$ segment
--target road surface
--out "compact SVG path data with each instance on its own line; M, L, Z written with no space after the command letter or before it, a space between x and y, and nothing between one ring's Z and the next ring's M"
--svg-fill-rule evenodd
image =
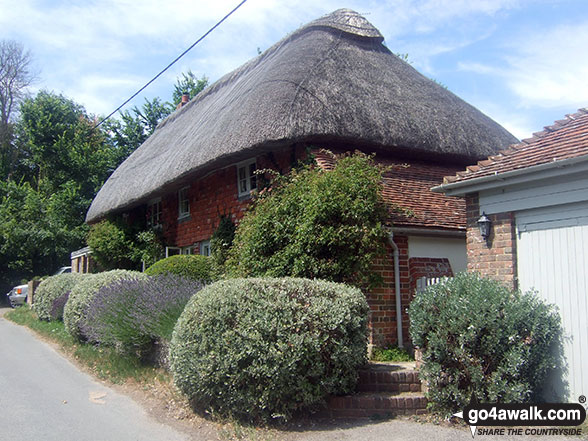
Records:
M46 344L36 339L30 331L3 318L0 312L0 422L0 440L24 441L184 441L189 439L188 435L152 420L137 403L96 381L81 371Z

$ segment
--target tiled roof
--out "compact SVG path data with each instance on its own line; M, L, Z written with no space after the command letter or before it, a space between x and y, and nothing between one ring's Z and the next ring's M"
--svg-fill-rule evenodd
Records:
M445 184L460 182L486 176L496 175L515 170L557 161L588 155L588 109L584 108L574 114L566 115L565 119L557 121L540 132L534 133L532 137L512 146L505 150L478 163L452 176L447 176L443 179Z
M465 229L465 204L463 199L459 198L448 197L443 194L430 192L431 187L441 184L444 175L457 172L460 168L459 166L449 166L413 161L409 163L375 157L376 162L390 168L384 175L383 190L383 197L388 206L390 215L389 219L394 226L400 227L417 227L441 229ZM325 169L331 169L333 165L333 156L321 151L314 151L314 155L318 165Z

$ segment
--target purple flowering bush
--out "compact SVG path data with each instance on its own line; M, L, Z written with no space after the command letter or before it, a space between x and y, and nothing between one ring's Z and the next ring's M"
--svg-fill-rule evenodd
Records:
M83 330L86 319L86 312L94 297L100 289L118 281L124 279L146 279L149 277L144 274L136 271L120 270L113 270L111 271L87 275L83 279L72 288L64 308L63 319L66 329L71 336L80 341L86 341L88 339Z
M152 350L155 341L169 341L174 327L188 300L204 286L201 282L188 278L172 274L163 274L144 279L140 278L122 279L99 289L86 310L86 320L83 326L83 332L89 341L114 347L122 352L143 354Z

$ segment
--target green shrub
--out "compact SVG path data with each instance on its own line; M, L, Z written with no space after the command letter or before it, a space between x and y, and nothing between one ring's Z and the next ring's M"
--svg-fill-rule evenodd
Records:
M144 273L150 276L162 274L174 274L207 283L212 280L213 268L213 262L209 257L201 255L175 255L161 260L149 267Z
M288 418L293 412L319 404L328 394L341 394L353 391L357 380L357 369L366 362L367 328L368 307L364 295L356 288L331 282L302 279L253 278L222 280L206 287L190 300L175 327L170 350L171 368L176 386L200 408L243 419L254 420L267 420L278 417Z
M358 287L375 286L381 282L381 278L373 269L373 261L375 257L383 254L387 234L385 226L388 215L382 196L382 169L375 164L371 156L356 153L352 156L335 157L334 170L326 171L319 168L307 166L273 182L272 187L258 198L238 226L227 266L229 275L244 277L257 276L282 277L286 276L315 278L347 283Z
M557 367L562 333L559 315L551 305L546 305L532 293L512 292L500 283L471 274L463 273L452 279L430 287L424 292L417 295L410 305L409 312L411 325L410 332L414 345L421 348L423 356L421 375L429 384L429 401L432 409L447 415L464 408L470 401L473 393L479 402L526 402L540 399L541 388L551 370Z
M35 292L33 309L41 320L51 321L52 320L63 320L63 309L65 304L64 300L75 285L85 278L86 274L76 273L65 273L50 277L42 281Z
M92 256L102 269L107 270L111 270L117 268L128 268L131 264L132 244L128 237L124 228L118 223L108 220L104 220L96 224L92 225L86 241L92 250Z
M220 218L218 227L214 232L210 239L211 251L211 256L217 269L222 271L228 257L230 248L234 240L236 227L232 220L230 215L222 215Z
M124 270L113 270L111 271L89 275L74 286L70 293L69 298L65 306L63 318L67 330L73 337L79 340L87 339L83 332L83 328L86 319L87 309L99 289L119 280L127 278L146 278L147 276L139 272Z

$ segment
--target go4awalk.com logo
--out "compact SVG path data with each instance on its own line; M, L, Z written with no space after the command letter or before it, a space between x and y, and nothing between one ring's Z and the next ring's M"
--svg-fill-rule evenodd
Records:
M527 435L550 436L558 435L577 436L582 434L582 429L573 426L580 426L586 420L586 410L581 404L575 403L526 404L520 403L513 404L489 403L480 404L471 402L463 411L453 415L462 419L469 425L473 437L477 435Z

